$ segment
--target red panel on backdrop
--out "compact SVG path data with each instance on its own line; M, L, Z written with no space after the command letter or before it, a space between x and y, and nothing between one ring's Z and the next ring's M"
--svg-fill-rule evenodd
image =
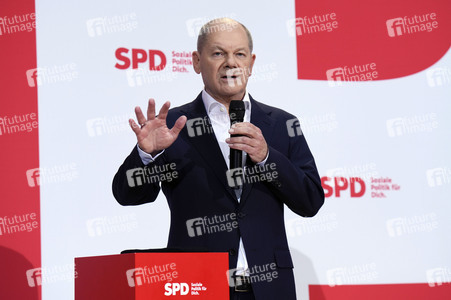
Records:
M287 24L291 34L296 36L297 41L298 79L306 79L338 81L357 81L391 79L410 75L426 69L438 61L449 49L451 42L451 1L447 0L421 1L399 0L364 1L358 0L334 0L316 1L296 0L296 20L290 20Z
M22 1L0 1L0 8L0 64L1 68L0 77L0 136L1 146L0 167L2 171L0 175L0 267L0 299L40 299L42 278L41 273L40 225L39 170L37 100L36 82L33 82L36 66L35 4L33 0Z
M309 290L310 300L382 300L403 300L443 300L451 298L451 284L435 285L431 287L427 284L385 284L383 285L344 285L331 287L327 285L309 285Z

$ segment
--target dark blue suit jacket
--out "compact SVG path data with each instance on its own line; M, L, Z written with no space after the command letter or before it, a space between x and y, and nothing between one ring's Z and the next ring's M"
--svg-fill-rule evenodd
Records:
M208 133L195 136L187 130L188 124L184 128L175 142L150 165L162 166L174 162L179 176L170 182L162 180L161 187L167 199L171 213L171 220L168 247L205 249L216 252L229 252L230 269L236 268L239 238L242 238L249 266L259 278L255 277L252 284L256 299L296 299L292 261L287 241L284 223L284 204L299 216L310 217L316 214L324 202L324 193L314 160L303 135L288 135L287 121L296 117L286 112L258 102L251 97L251 123L260 128L269 147L269 154L266 164L274 166L277 173L277 179L244 184L240 202L238 202L234 190L229 186L226 175L227 167L214 134ZM144 166L135 147L119 169L113 180L113 193L118 202L123 205L137 205L155 201L161 186L157 183L129 186L126 171ZM179 116L184 115L190 120L197 118L209 120L200 94L193 102L170 110L167 119L168 127L171 128ZM210 231L199 231L192 219L208 217L204 225L210 227ZM226 226L212 228L225 222L226 215L233 218L236 228L225 230ZM272 273L271 278L263 280L267 270Z

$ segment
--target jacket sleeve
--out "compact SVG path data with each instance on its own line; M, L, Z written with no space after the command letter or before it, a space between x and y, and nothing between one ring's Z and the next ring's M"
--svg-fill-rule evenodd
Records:
M299 215L306 217L313 217L319 210L324 202L324 191L321 185L321 181L316 167L314 159L303 135L293 137L289 137L288 155L285 155L269 145L269 155L266 164L272 165L275 169L277 173L277 179L267 182L271 191L275 194L276 198L282 201L294 212Z
M138 205L155 201L160 190L159 182L152 183L146 182L146 178L145 173L147 168L151 168L153 165L161 163L162 159L160 157L146 166L143 163L136 147L136 145L133 150L120 167L114 177L112 187L114 198L122 205Z

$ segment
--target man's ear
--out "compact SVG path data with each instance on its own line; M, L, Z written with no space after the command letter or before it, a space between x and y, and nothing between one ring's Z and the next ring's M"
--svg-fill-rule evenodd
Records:
M256 56L255 54L252 54L252 59L249 69L249 76L253 75L252 74L253 66L255 62Z
M200 53L197 51L193 51L192 55L193 67L196 73L199 74L200 74Z

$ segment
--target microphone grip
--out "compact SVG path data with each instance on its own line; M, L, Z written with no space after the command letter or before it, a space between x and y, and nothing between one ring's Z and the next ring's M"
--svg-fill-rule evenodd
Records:
M231 147L230 152L230 169L241 168L243 167L242 154L243 154L241 150L233 149ZM231 137L234 137L239 136L241 135L231 135Z

